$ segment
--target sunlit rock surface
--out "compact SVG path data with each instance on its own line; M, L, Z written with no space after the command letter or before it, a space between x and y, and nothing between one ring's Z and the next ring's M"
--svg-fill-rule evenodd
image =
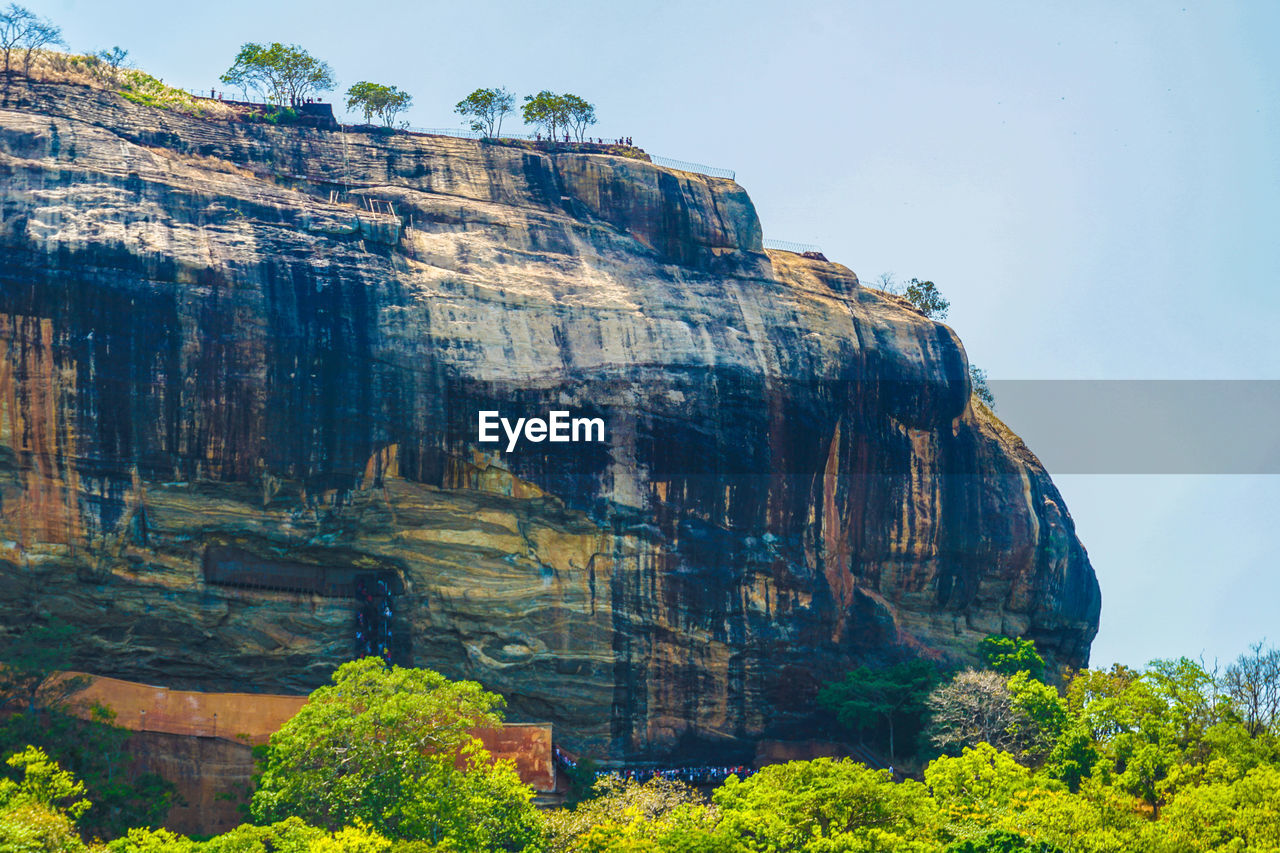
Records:
M988 632L1029 635L1057 663L1083 665L1099 616L1099 587L1061 497L1032 453L971 397L959 338L835 264L763 249L753 204L739 185L609 155L551 154L439 137L371 135L212 122L152 110L79 86L19 84L0 121L0 617L10 632L50 614L82 626L75 668L174 687L303 692L353 654L354 606L349 599L206 584L206 563L232 552L239 563L388 573L404 584L394 621L399 659L481 682L508 696L512 718L553 721L565 745L610 759L735 753L761 737L809 736L817 685L856 663L909 652L965 660ZM516 418L561 409L606 421L606 443L523 443L513 452L475 442L478 410ZM365 198L392 203L395 215L370 212Z

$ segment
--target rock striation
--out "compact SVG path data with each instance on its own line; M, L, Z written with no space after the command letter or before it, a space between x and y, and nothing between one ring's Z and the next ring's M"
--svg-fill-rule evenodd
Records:
M75 668L178 688L303 692L353 654L354 602L314 591L226 586L206 579L235 570L364 572L395 579L395 649L401 660L478 681L508 697L512 718L553 721L566 746L615 760L747 750L756 739L808 736L817 687L855 663L909 653L965 660L988 632L1028 635L1058 664L1084 665L1101 606L1097 582L1060 495L1032 453L970 394L966 357L957 335L831 262L764 250L752 201L738 184L616 156L527 150L445 137L341 132L212 121L142 107L84 86L17 83L0 126L0 619L10 631L51 615L82 626ZM605 443L478 444L478 411L516 418L563 410L605 421Z

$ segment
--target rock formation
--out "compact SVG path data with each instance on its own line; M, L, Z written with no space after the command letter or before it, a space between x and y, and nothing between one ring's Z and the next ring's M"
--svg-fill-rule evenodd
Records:
M396 652L403 661L476 680L508 697L512 719L551 720L568 747L613 759L732 753L759 738L807 735L817 685L859 662L910 652L964 660L988 632L1028 635L1058 664L1084 665L1099 615L1099 587L1060 496L1034 455L970 394L965 353L956 335L836 264L763 249L754 205L738 184L616 156L539 151L444 137L357 133L211 121L143 107L73 84L17 84L0 126L0 618L11 632L51 615L83 627L73 664L79 669L173 687L305 692L354 652L352 600L311 592L230 587L206 581L211 572L368 572L396 580ZM605 420L605 443L522 443L514 451L476 442L479 410L526 418L556 409Z

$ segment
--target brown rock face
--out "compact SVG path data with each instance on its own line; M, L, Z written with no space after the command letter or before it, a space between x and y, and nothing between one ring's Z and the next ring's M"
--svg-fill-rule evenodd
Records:
M868 288L842 265L763 250L752 202L737 184L604 155L538 153L462 140L215 123L151 110L82 87L21 85L0 120L0 619L14 631L40 613L84 626L76 668L175 687L300 693L353 654L354 602L311 592L230 587L206 582L206 572L379 573L396 580L395 647L400 659L478 681L508 696L513 719L551 719L568 747L612 758L746 751L756 738L808 735L816 686L855 663L908 651L965 659L988 632L1029 635L1057 663L1085 664L1099 614L1099 587L1058 492L1027 448L970 398L964 350L951 330ZM560 410L605 421L605 443L478 444L479 410L514 419ZM396 215L369 212L366 197L392 203Z

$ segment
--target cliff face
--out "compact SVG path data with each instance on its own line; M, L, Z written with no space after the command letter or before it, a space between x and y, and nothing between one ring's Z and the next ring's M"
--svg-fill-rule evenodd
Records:
M212 122L151 110L82 87L20 86L0 123L0 619L14 631L39 612L84 626L76 668L176 687L306 691L353 652L354 611L350 600L207 584L209 564L235 554L229 570L256 565L383 571L401 580L395 623L401 657L507 694L513 718L553 720L564 743L618 759L803 733L818 685L855 663L907 650L964 658L988 632L1029 635L1057 662L1083 665L1098 622L1099 588L1060 496L1035 458L989 412L970 404L965 354L953 331L860 284L844 266L761 249L760 223L739 185L618 157L529 151L449 138L369 135ZM527 418L555 409L605 420L606 443L477 444L477 411ZM392 203L396 215L369 212L365 198Z

